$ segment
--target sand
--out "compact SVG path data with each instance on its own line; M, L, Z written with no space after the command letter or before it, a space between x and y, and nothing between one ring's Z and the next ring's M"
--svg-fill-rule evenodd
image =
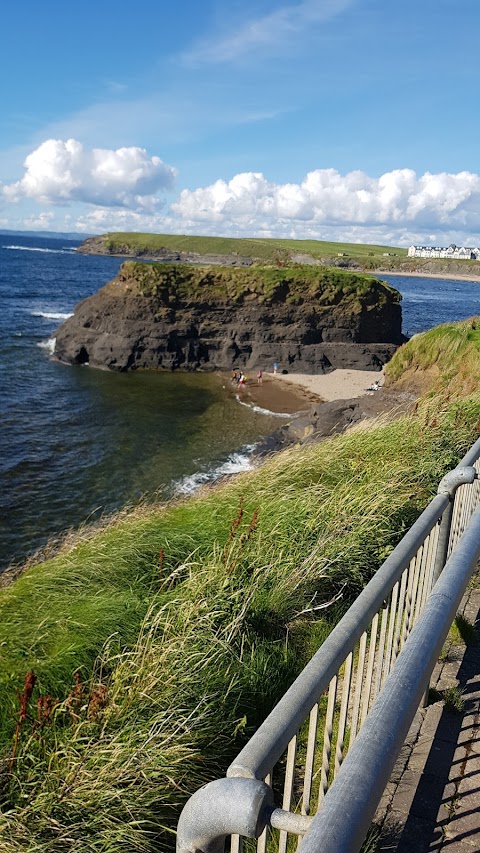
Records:
M330 401L360 397L368 393L367 389L377 380L383 386L383 372L346 369L337 369L330 373L319 375L311 375L295 373L271 375L274 381L298 387L324 401Z
M311 375L298 373L280 374L265 374L261 385L257 384L256 378L249 378L245 387L232 386L228 375L223 375L224 386L242 402L274 413L287 415L308 411L314 403L362 397L368 394L368 388L377 380L383 386L383 372L340 369L327 374ZM375 395L370 393L370 398Z
M480 282L480 275L470 274L472 275L464 275L455 273L451 274L443 273L419 272L408 272L392 270L377 270L368 273L380 279L384 275L399 277L412 277L449 280L454 281L464 281L474 283Z

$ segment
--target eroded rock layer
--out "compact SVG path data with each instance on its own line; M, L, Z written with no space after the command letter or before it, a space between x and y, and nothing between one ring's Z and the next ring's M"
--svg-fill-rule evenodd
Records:
M380 369L402 341L400 297L397 291L375 278L326 268L298 267L285 268L253 266L249 268L200 267L176 264L149 264L131 261L123 264L117 277L77 306L74 314L57 330L55 354L60 360L74 364L88 363L92 366L118 370L141 368L228 370L234 368L270 370L275 360L281 370L321 374L335 368Z

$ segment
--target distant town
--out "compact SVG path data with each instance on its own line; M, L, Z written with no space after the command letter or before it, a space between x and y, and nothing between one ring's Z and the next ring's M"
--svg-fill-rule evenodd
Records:
M466 260L475 260L480 259L480 247L457 247L454 243L446 247L420 246L413 245L408 248L408 257L431 258L446 258Z

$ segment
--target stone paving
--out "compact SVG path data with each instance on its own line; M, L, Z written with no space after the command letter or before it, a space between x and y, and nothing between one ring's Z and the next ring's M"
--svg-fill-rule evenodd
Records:
M466 646L448 642L432 677L431 704L417 713L408 737L376 814L375 822L383 828L377 851L383 853L471 853L480 851L480 630L477 637ZM477 574L475 582L465 595L461 610L470 623L480 629L480 579ZM449 709L441 697L441 691L457 685L463 692L464 708L460 711Z

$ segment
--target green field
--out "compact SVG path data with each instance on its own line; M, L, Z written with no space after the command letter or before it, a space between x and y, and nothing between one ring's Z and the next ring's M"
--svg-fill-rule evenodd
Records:
M407 250L393 247L363 244L355 244L309 240L237 238L138 233L132 232L105 234L105 243L113 250L120 246L128 246L136 250L145 251L166 248L174 251L193 252L201 254L222 254L226 255L237 254L243 257L251 257L268 260L274 260L288 256L292 253L305 253L317 258L331 257L336 258L340 253L353 258L365 258L369 256L382 256L384 252L394 253L399 257L407 257Z
M246 257L281 266L287 265L293 261L303 263L307 256L331 266L343 266L368 272L410 273L422 272L428 275L446 275L468 277L480 277L480 261L409 258L406 248L370 244L331 242L312 240L237 238L158 234L130 232L113 232L94 239L102 242L109 253L136 256L154 254L162 249L174 252L188 252L203 255L218 255ZM98 245L91 250L95 253L97 249Z

